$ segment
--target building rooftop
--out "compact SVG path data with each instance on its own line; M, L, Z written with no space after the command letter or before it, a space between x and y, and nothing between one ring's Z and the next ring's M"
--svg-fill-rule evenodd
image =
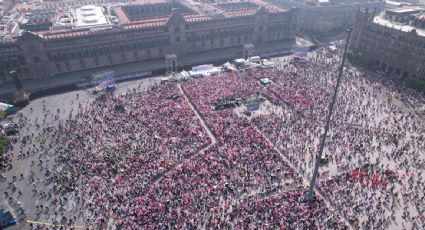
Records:
M22 30L35 31L41 37L45 39L53 39L67 37L82 36L106 30L135 29L138 28L153 28L166 25L171 15L172 10L178 8L183 17L187 23L193 23L214 20L218 18L233 18L254 15L260 8L270 13L274 13L287 12L288 10L269 3L265 0L254 0L249 2L243 1L237 1L222 3L183 2L160 0L135 0L131 3L119 3L99 5L72 6L54 10L50 9L40 9L38 5L31 4L13 11L14 18L10 20L14 21L18 18L23 21L22 25L30 22L50 22L36 27L19 27L12 33L6 31L3 35L13 35L16 37L24 31Z
M390 13L403 14L407 14L416 13L421 11L424 10L423 8L419 7L400 7L402 8L387 9L387 12Z
M259 7L258 5L252 2L237 2L233 3L232 2L228 3L222 3L216 4L216 6L223 10L228 12L239 11L251 10L255 9Z
M146 4L134 4L122 6L118 7L125 13L127 17L130 21L134 21L142 19L160 17L167 17L171 15L172 9L177 8L184 14L195 13L195 11L188 5L179 2L173 1L175 2L158 2L154 4L150 3Z
M0 36L0 45L2 44L6 44L11 43L15 40L11 37L9 36Z
M396 10L397 11L392 10L388 10L373 18L373 22L380 25L399 30L405 32L413 32L420 36L425 37L425 10L420 10L418 14L418 8L414 7L415 8L404 8ZM395 11L398 14L394 14Z
M328 6L341 5L352 5L362 3L369 3L378 2L382 2L385 0L287 0L284 2L290 2L294 4L306 5L316 7Z
M109 26L110 24L107 20L104 13L102 9L102 7L93 5L86 5L75 9L75 18L74 27L77 28L91 28L98 27Z
M53 22L55 14L55 11L46 9L31 9L27 11L26 11L22 18L20 22L20 27L23 29L30 29L34 30L45 29L49 29Z

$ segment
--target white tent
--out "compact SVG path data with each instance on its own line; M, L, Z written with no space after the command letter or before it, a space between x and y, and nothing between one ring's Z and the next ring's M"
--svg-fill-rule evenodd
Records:
M15 107L12 105L0 102L0 115L6 115L14 112L15 111Z
M193 67L191 71L189 71L191 77L200 77L216 75L220 73L221 71L222 70L218 67L215 67L211 64L205 64L207 65L202 65Z

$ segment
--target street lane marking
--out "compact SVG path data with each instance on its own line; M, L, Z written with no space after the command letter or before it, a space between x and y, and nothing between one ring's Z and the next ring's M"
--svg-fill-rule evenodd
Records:
M27 223L29 223L43 225L49 226L60 227L68 227L75 228L84 229L84 226L80 225L70 225L72 226L64 225L60 225L51 223L41 222L33 221L31 220L27 220Z

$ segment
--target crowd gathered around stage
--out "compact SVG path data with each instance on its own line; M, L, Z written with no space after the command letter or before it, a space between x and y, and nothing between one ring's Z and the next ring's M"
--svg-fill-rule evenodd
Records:
M320 156L321 167L314 200L305 199L311 178L330 101L334 92L340 62L339 53L322 46L316 51L316 55L301 63L281 63L270 69L259 69L233 72L176 83L158 84L144 91L131 90L124 94L103 94L89 103L82 103L75 99L76 108L61 117L62 110L41 109L45 118L33 120L19 115L23 131L31 125L38 131L21 136L14 150L15 157L21 160L37 157L30 165L34 168L29 175L19 175L3 182L9 186L4 195L13 203L26 190L15 185L15 181L27 179L32 186L32 195L50 205L37 205L36 218L46 214L55 224L105 227L113 224L119 229L321 229L384 229L392 227L399 229L425 229L425 179L422 173L425 169L425 126L422 111L416 109L425 104L425 95L397 84L393 77L386 73L368 70L346 63L325 147L324 156ZM237 104L221 108L214 107L218 101L240 101L254 96L264 98L259 110L251 113L237 113ZM271 83L266 85L259 84L261 78L269 78ZM73 208L67 212L65 206L72 201ZM43 224L31 224L35 230Z

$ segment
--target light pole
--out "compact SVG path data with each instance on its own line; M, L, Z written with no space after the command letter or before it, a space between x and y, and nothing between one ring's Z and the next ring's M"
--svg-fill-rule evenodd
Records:
M311 182L309 188L309 189L306 195L307 200L314 200L314 189L320 165L321 157L322 156L326 140L327 134L329 129L330 121L332 116L335 103L342 76L345 60L351 34L351 28L347 28L348 35L345 47L341 64L339 71L339 76L338 74L337 82L332 100L329 106L327 118L326 120L324 133L322 137L321 138L321 142L319 150L319 152L316 156L315 166Z

